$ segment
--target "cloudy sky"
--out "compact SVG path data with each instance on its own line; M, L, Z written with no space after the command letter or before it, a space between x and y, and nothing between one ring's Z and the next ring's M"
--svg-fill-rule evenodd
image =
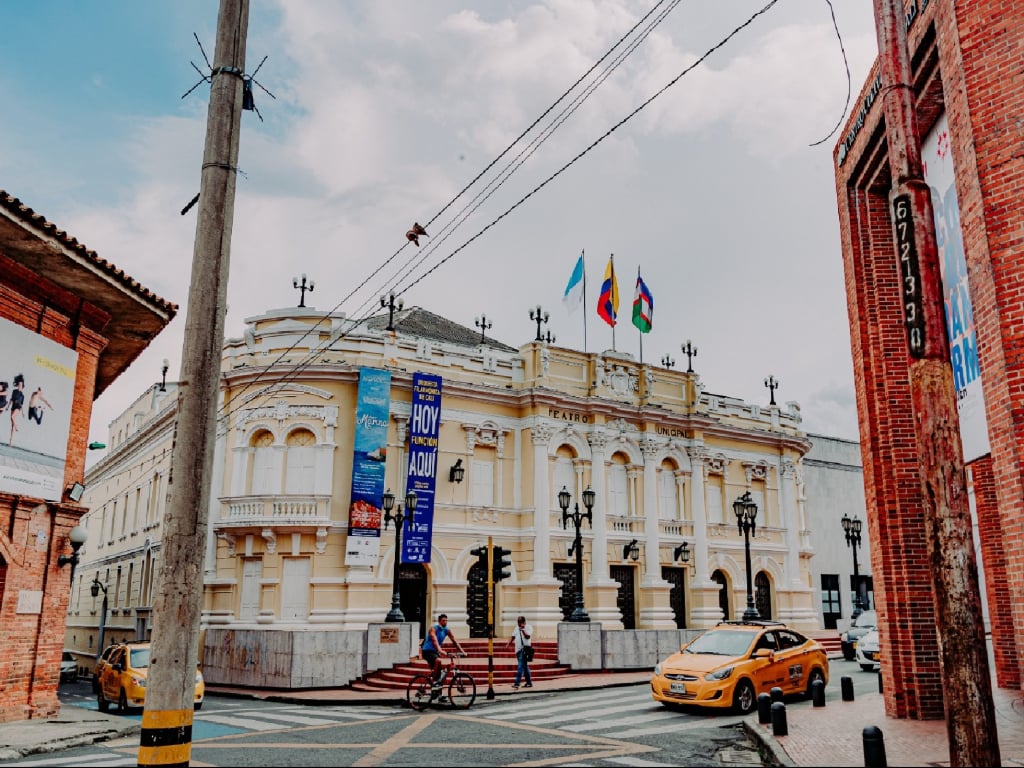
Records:
M653 330L642 338L643 361L656 363L669 354L685 370L681 345L690 339L699 351L693 363L707 390L767 404L766 376L776 376L778 402L798 401L807 431L857 438L852 365L831 152L877 50L871 3L832 0L852 84L827 0L781 0L746 24L770 0L509 0L472 3L464 0L251 0L247 72L261 64L255 98L261 114L243 113L226 334L241 337L244 318L299 303L291 279L305 272L316 283L306 305L362 317L389 288L404 289L404 299L472 327L481 313L493 324L488 335L517 347L535 337L528 311L540 303L561 346L586 349L642 353L630 311L638 267L654 297ZM207 68L196 35L212 60L218 4L209 0L75 2L36 0L7 8L0 29L4 65L0 70L0 186L163 297L182 305L178 318L96 403L91 439L106 441L109 421L160 375L161 360L169 357L173 380L180 365L196 215L179 213L199 189L209 87L204 83L183 98ZM596 315L597 286L613 253L620 292L619 322L614 331ZM586 258L587 306L571 316L559 301L579 253ZM430 223L418 249L403 238L413 222Z

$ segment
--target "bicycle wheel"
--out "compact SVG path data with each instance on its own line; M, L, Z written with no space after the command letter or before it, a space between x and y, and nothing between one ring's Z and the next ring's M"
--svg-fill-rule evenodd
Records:
M407 689L407 701L410 707L421 712L431 705L431 678L427 675L418 675L411 680Z
M476 697L476 684L472 676L465 672L460 672L456 673L448 688L448 696L451 707L457 709L467 709L472 705Z

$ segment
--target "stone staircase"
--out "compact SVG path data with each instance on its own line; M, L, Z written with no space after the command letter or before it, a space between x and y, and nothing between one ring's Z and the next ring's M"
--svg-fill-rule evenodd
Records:
M836 630L819 630L821 631L809 633L809 636L816 640L824 646L829 658L842 657L840 633Z
M368 673L348 686L353 690L368 692L379 691L404 691L413 677L428 672L428 666L422 659ZM536 658L530 665L531 676L536 681L561 677L572 673L570 666L558 664L558 649L557 642L536 641L534 645ZM459 641L468 655L459 659L459 667L470 673L476 681L478 687L488 685L488 640L475 639ZM507 639L494 640L493 651L493 685L513 684L515 677L517 661L514 651L506 648Z

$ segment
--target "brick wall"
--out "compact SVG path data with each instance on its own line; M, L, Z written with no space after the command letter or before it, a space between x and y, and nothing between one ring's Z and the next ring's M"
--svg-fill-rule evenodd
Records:
M993 0L930 3L914 21L909 34L923 132L942 108L949 121L992 454L972 463L998 685L1020 688L1024 655L1024 516L1021 512L1024 435L1024 242L1021 196L1021 131L1015 122L1024 107L1024 76L1019 62L1024 58L1024 6ZM836 175L870 536L882 637L893 663L883 668L886 711L891 716L927 719L944 717L931 577L926 547L918 459L909 390L907 353L888 204L891 183L885 149L882 99L874 100ZM875 65L856 103L862 104L878 73Z

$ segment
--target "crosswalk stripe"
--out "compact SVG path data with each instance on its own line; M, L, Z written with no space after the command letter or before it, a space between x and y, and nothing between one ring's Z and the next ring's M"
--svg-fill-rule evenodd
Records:
M650 724L654 722L671 719L679 723L679 714L659 711L628 718L617 718L611 723L605 720L564 726L560 726L560 729L575 732L591 731L609 727L610 725L621 726L627 726L637 724Z
M281 723L269 723L254 719L211 714L207 715L203 714L201 721L216 723L235 727L249 731L261 731L280 730L286 727Z
M261 719L273 720L300 725L320 725L337 724L339 721L335 718L310 717L306 716L281 713L271 711L269 712L263 712L259 715Z
M577 711L582 711L587 715L594 710L587 710L585 706L589 703L600 704L610 701L634 710L639 704L650 704L652 700L649 693L633 694L626 696L612 692L604 692L599 695L573 697L571 706ZM487 715L489 719L514 719L521 716L525 711L531 714L556 713L561 716L565 714L566 706L565 701L554 702L546 706L540 705L535 701L524 700L523 702L514 704L510 706L503 706L500 712Z
M104 755L93 755L85 757L63 758L56 759L51 756L41 757L31 761L27 760L12 762L5 761L3 764L4 768L39 768L39 766L62 766L66 765L84 768L116 768L120 766L137 766L137 757L129 757L108 753Z

